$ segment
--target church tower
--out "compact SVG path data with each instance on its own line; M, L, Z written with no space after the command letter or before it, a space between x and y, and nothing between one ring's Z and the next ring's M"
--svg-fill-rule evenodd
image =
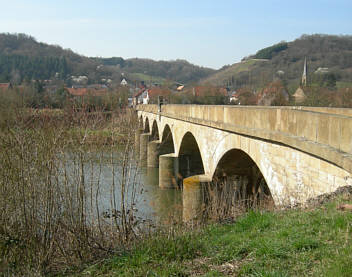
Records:
M307 60L305 56L304 67L301 81L301 85L303 86L307 86Z

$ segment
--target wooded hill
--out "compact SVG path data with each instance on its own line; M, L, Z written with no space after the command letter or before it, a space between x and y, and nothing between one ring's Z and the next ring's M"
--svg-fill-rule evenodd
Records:
M80 55L56 45L50 45L36 41L33 37L23 34L10 34L2 33L0 37L0 82L11 82L16 84L35 79L43 80L57 78L70 84L70 76L84 75L88 77L88 83L98 83L103 79L111 78L115 83L121 82L121 72L129 81L164 82L177 82L187 84L200 82L204 84L208 84L236 89L243 87L249 87L253 89L261 89L274 80L280 79L292 93L299 85L302 74L304 59L307 58L308 68L308 82L315 82L324 86L324 82L330 84L336 80L339 87L352 86L352 36L312 35L304 35L292 42L282 42L260 50L254 55L244 58L241 63L236 63L218 70L196 66L184 60L166 61L157 61L137 58L125 59L121 57L103 58L96 57L92 58ZM327 73L329 81L325 82Z
M69 49L65 49L56 45L50 45L36 41L33 37L23 34L14 34L2 33L0 36L0 82L7 82L20 83L26 80L38 79L42 80L56 78L67 81L71 75L83 75L87 76L90 83L94 83L98 82L103 78L111 78L117 82L121 81L121 73L124 73L127 78L131 80L156 81L172 80L182 83L198 82L201 78L205 78L216 71L209 68L200 67L183 60L169 61L155 61L148 59L124 59L120 57L106 58L90 58L75 53Z
M321 35L317 34L315 35L304 35L297 39L291 42L281 42L275 45L259 50L255 55L244 58L242 62L233 64L229 66L225 66L217 72L209 77L202 80L202 83L207 83L220 86L227 86L234 89L245 86L249 86L255 89L263 88L266 84L280 78L287 86L292 93L299 85L303 70L304 60L307 57L308 71L308 82L319 82L323 75L330 74L330 78L336 78L338 86L352 86L352 36L343 36Z

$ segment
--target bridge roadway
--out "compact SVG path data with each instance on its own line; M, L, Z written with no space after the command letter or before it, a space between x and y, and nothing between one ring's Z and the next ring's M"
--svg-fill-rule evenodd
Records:
M159 111L158 105L140 105L136 107L141 127L136 133L136 143L140 145L139 149L141 161L150 167L159 167L159 186L164 188L175 187L182 182L185 189L193 187L195 183L201 183L233 177L244 177L247 188L247 195L257 193L260 187L270 195L275 205L292 205L298 202L304 202L310 198L333 191L342 186L352 185L352 109L301 107L224 106L190 105L162 105Z

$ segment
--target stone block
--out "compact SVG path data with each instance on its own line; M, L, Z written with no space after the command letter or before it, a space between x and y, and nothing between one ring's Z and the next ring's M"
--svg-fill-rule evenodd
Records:
M344 152L346 152L352 154L352 118L341 118L340 121L341 127L340 125L341 130L340 143L340 150Z
M296 111L290 111L288 115L288 132L292 135L297 136L297 124Z
M330 122L329 117L325 115L321 115L318 119L317 126L317 142L320 143L327 145L329 144L329 140Z
M147 155L147 166L149 167L158 168L159 166L160 145L160 142L158 141L152 141L148 143Z
M340 149L340 141L341 131L340 127L341 123L341 118L334 116L330 116L329 121L329 145L337 150Z
M306 138L308 140L315 141L316 139L316 125L317 117L312 114L312 116L308 118L309 113L303 112L297 112L296 116L297 118L297 134L302 137Z
M162 188L177 188L178 162L178 157L177 157L173 154L165 154L167 155L163 155L159 156L159 187Z

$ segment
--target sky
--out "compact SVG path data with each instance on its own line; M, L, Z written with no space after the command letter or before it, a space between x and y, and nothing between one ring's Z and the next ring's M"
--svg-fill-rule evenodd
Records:
M27 0L0 0L2 12L0 18L0 33L23 33L35 37L38 41L62 46L85 56L98 57L148 58L156 60L168 60L183 59L198 65L217 69L225 65L239 62L242 58L281 41L292 41L304 34L325 34L352 35L352 0L264 0L211 0L114 0L69 0Z

